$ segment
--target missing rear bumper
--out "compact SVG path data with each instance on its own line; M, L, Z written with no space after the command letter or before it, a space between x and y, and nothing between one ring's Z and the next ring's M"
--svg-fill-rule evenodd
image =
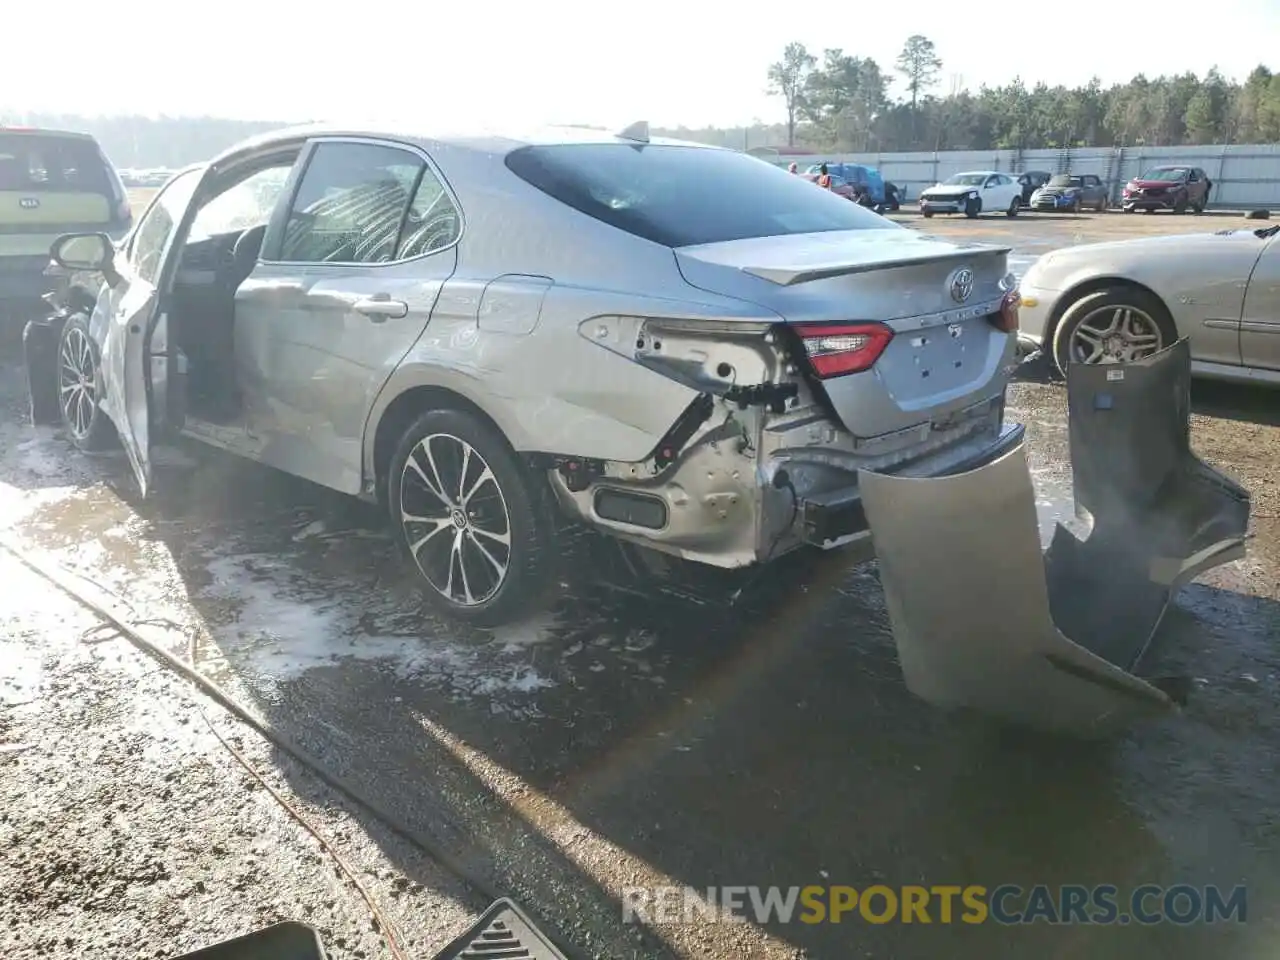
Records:
M939 706L973 708L1024 725L1083 736L1107 735L1137 718L1177 709L1166 683L1149 682L1134 674L1178 588L1206 570L1242 556L1249 511L1249 493L1195 456L1189 445L1190 354L1185 340L1145 360L1123 365L1071 366L1068 378L1071 452L1077 510L1094 521L1086 540L1059 525L1048 552L1041 554L1033 487L1021 444L984 466L942 478L920 479L864 472L860 480L905 680L914 693Z
M860 487L856 484L802 498L799 503L798 518L803 540L810 545L831 549L844 545L860 535L870 533ZM1022 442L1024 427L1020 424L1006 424L988 445L968 450L958 459L953 459L939 470L926 464L904 467L904 475L946 476L975 469L1003 456Z

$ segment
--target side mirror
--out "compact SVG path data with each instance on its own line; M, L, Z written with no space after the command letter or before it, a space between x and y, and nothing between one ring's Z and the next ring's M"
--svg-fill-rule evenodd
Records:
M50 251L51 258L61 266L74 271L96 271L109 272L114 258L114 246L109 236L104 233L76 233L61 235L53 244Z

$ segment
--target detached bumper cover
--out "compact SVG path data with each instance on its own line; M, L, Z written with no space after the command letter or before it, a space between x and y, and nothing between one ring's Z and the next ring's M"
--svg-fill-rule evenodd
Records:
M865 473L860 482L906 684L914 693L939 706L972 708L1027 726L1088 737L1105 736L1139 718L1178 709L1166 691L1134 674L1178 588L1205 570L1243 556L1250 501L1246 490L1193 455L1189 441L1190 352L1185 340L1145 360L1127 364L1069 367L1070 442L1077 512L1092 517L1092 529L1084 541L1060 524L1047 553L1041 553L1033 486L1021 446L985 466L945 478L916 479Z

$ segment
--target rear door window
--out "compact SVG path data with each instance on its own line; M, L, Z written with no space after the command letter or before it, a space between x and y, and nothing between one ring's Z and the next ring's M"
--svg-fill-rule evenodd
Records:
M827 190L814 190L810 181L793 176L758 158L728 150L664 144L589 143L524 146L509 153L504 162L515 175L563 204L626 232L671 248L750 238L861 229L892 229L882 217Z
M74 137L45 136L37 134L0 134L0 191L51 192L88 192L114 197L111 176L105 159L93 140Z

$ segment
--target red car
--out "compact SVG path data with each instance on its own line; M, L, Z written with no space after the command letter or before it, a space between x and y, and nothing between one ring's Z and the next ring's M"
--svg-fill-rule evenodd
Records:
M1196 167L1174 165L1149 169L1141 176L1130 180L1123 189L1122 210L1129 214L1140 208L1148 212L1161 209L1169 209L1176 213L1184 213L1188 209L1201 214L1207 205L1212 184L1204 170Z
M855 185L849 181L834 174L829 174L831 182L830 191L851 200L855 200ZM816 174L805 173L801 175L807 180L816 184L820 175Z

